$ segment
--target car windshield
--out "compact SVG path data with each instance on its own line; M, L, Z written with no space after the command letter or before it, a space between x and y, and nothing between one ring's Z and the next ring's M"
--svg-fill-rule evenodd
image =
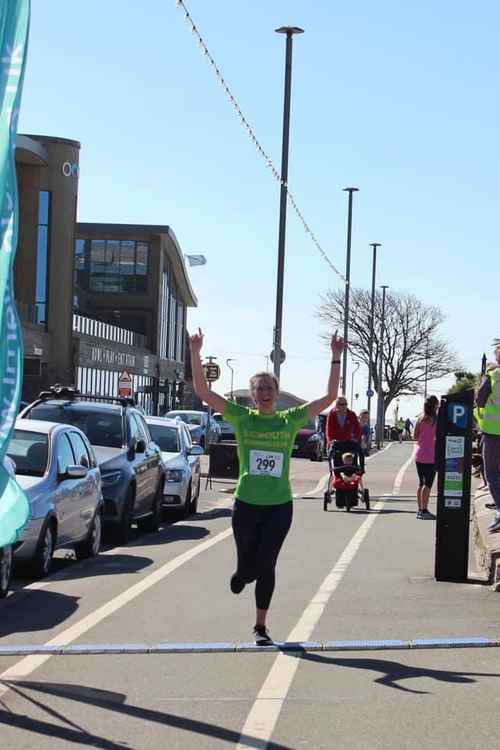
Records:
M165 425L156 424L148 422L148 426L153 440L159 447L162 452L176 453L180 452L178 428Z
M104 410L95 410L84 408L79 408L78 404L52 404L42 403L33 407L29 413L29 418L69 424L73 425L81 429L87 436L90 443L95 446L120 448L124 446L121 413Z
M166 415L166 416L170 418L174 418L178 417L184 422L189 425L201 425L201 415L192 413L178 412L172 412Z
M46 434L15 429L8 447L7 454L14 462L16 466L16 474L22 475L42 477L46 472L48 459L48 438Z

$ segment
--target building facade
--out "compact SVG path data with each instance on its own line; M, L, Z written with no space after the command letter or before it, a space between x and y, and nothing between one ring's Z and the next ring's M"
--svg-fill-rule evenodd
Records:
M17 138L16 161L20 209L19 236L15 267L15 295L22 324L25 351L23 398L30 401L44 388L55 383L74 384L83 392L106 396L117 396L120 385L128 378L137 401L149 413L162 413L181 402L185 374L186 310L197 303L177 239L170 226L76 223L77 211L80 143L66 139L22 135Z

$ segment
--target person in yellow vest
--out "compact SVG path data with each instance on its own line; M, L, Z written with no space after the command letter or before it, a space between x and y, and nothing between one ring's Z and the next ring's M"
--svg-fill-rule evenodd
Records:
M496 519L489 527L490 532L500 532L500 343L497 343L495 351L496 365L489 368L479 389L476 399L477 406L474 414L479 427L483 435L483 460L485 477L496 508Z

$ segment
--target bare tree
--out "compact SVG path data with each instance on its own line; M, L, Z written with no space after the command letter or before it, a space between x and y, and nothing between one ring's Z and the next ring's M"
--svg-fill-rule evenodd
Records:
M438 329L444 320L444 315L438 307L426 305L411 294L386 293L384 333L383 372L384 407L385 411L393 400L401 396L412 396L423 392L425 383L445 376L461 368L457 357L446 341L439 337ZM371 364L369 356L371 293L365 290L352 288L350 296L349 331L348 349L355 358L371 368L373 386L376 393L380 391L379 374L380 339L382 294L377 291L375 300L373 354ZM319 318L327 323L329 330L344 329L344 292L339 290L328 292L323 298L317 313ZM328 340L330 334L323 334L322 338Z

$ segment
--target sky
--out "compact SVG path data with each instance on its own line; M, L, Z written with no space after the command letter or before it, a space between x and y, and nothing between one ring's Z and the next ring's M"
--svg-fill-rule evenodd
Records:
M498 319L498 125L500 121L498 29L500 25L500 5L494 0L474 5L464 0L422 0L418 3L360 0L356 3L286 0L185 0L188 10L261 144L280 169L283 114L284 38L273 31L284 24L303 27L305 34L294 37L289 186L307 222L335 266L345 271L347 199L342 187L358 186L353 209L351 281L353 286L371 288L371 242L380 242L377 282L441 307L447 319L440 332L457 352L465 369L478 371L483 350L491 357L491 341L500 335ZM230 386L229 357L234 370L234 388L246 388L250 374L263 369L271 349L275 310L279 201L279 187L244 131L174 0L149 0L143 7L130 0L32 0L31 29L19 132L64 137L81 141L78 219L84 221L171 225L184 253L205 254L208 264L188 270L199 305L188 314L188 327L205 331L204 355L216 356L223 374L213 389L226 393ZM284 294L282 388L308 400L325 393L330 356L319 334L326 332L316 313L323 294L342 285L289 208L287 225ZM355 375L356 409L364 407L367 375L362 367ZM401 399L400 415L412 417L420 411L422 398ZM430 392L445 393L454 376L430 386Z

